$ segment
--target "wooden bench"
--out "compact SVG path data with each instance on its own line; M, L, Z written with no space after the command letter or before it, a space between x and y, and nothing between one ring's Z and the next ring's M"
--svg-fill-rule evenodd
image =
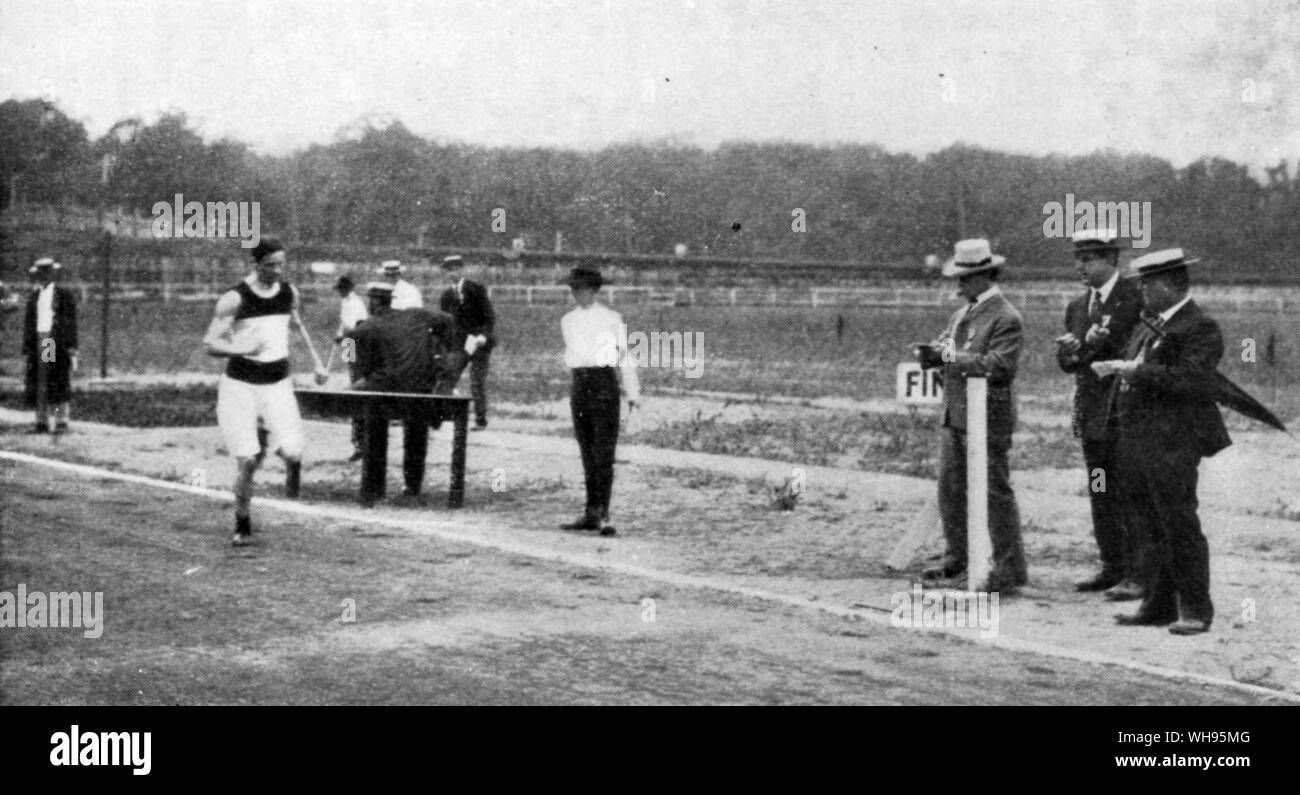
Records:
M393 393L350 390L310 389L294 389L300 409L331 417L348 417L376 423L385 423L389 420L421 419L433 423L444 420L452 420L454 427L451 460L450 488L447 500L447 508L459 508L463 505L469 407L472 399L468 397L412 393ZM387 468L387 435L381 440L368 440L364 453L360 497L361 504L370 507L376 497L384 494Z

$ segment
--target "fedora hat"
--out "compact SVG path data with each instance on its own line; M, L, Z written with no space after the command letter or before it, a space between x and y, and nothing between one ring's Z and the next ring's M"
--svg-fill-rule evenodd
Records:
M1130 264L1130 276L1139 278L1180 268L1201 262L1200 258L1187 259L1182 248L1173 248L1153 252L1134 259Z
M1119 236L1116 230L1112 228L1102 229L1081 229L1074 232L1071 240L1074 253L1080 253L1086 251L1120 251Z
M386 260L381 265L381 270L388 273L403 273L405 269L404 268L399 260Z
M566 283L571 287L587 287L598 289L602 286L607 283L603 277L599 270L583 267L575 267L571 271Z
M1005 257L993 255L987 239L969 239L957 242L954 247L954 255L945 262L942 269L942 276L950 278L955 278L996 268L1005 263Z

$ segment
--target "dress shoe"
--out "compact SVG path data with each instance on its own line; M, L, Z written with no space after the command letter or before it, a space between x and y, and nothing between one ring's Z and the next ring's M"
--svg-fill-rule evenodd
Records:
M39 423L29 428L28 433L35 434L44 434L49 433L48 426Z
M1103 592L1103 597L1109 601L1130 601L1142 599L1145 593L1144 589L1138 584L1130 580L1126 580Z
M1168 630L1171 634L1178 635L1191 635L1204 633L1208 631L1211 622L1205 620L1184 618L1169 626Z
M1121 576L1111 574L1103 572L1098 574L1090 579L1076 583L1075 590L1079 592L1090 592L1105 591L1119 585L1123 580Z
M481 431L486 430L488 426L488 422L486 420L482 420L475 423L475 425L470 429L473 431Z
M602 536L609 537L614 536L618 533L615 527L605 522L600 528L599 533Z
M357 450L348 458L348 462L354 462L362 460L364 457L364 451Z
M1140 614L1117 614L1115 617L1116 623L1121 626L1160 626L1172 624L1177 620L1176 616L1152 616L1144 615Z
M585 515L576 521L560 525L561 529L570 530L597 530L601 529L601 524L599 518L589 515Z
M926 581L934 581L952 579L962 576L966 572L965 568L959 568L947 566L939 566L926 569L922 574L922 579Z

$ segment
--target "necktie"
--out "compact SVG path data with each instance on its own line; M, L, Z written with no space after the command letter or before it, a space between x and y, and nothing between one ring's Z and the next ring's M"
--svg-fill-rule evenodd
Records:
M1094 324L1098 322L1102 302L1099 291L1095 287L1091 291L1089 304L1088 315L1090 322Z

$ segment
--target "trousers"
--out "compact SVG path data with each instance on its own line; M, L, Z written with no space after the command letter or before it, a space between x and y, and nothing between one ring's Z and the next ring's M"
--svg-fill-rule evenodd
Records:
M364 419L365 454L362 469L362 500L374 500L383 497L386 491L386 474L389 440L389 421L371 416ZM412 494L420 494L425 474L429 426L427 420L403 420L403 474L406 491Z
M990 575L996 584L1021 585L1027 581L1027 566L1024 555L1017 502L1010 483L1008 455L1011 443L1009 438L989 436L987 448L988 466L988 507L989 529L993 551L993 567ZM939 510L946 542L943 566L964 571L967 565L966 444L966 431L944 426L940 430L941 435L938 490Z
M479 347L472 356L460 356L460 362L455 375L457 381L467 365L470 371L470 388L473 401L476 423L481 425L486 423L488 405L486 385L491 349L487 347Z
M1116 459L1116 442L1112 439L1084 439L1082 445L1087 474L1093 530L1104 575L1114 574L1126 579L1137 579L1136 542L1125 526L1122 497L1119 492L1121 485Z
M585 480L587 513L603 518L608 517L614 474L615 453L619 432L620 406L620 392L617 374L612 367L574 368L572 374L571 409L576 437L582 458Z
M1198 503L1197 492L1199 453L1184 446L1159 447L1133 434L1122 435L1118 444L1119 474L1123 484L1120 492L1124 502L1125 520L1136 541L1138 579L1144 587L1145 597L1139 609L1140 614L1212 621L1214 611L1210 596L1209 548L1197 514Z

